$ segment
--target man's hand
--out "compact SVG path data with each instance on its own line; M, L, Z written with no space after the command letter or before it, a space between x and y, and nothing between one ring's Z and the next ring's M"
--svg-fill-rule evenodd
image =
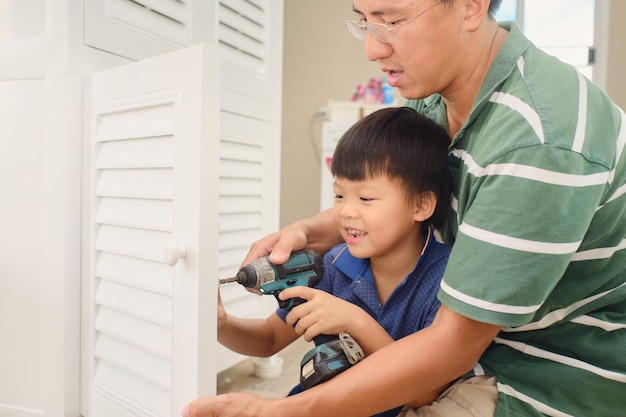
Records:
M270 261L275 264L282 264L287 261L292 251L300 250L305 248L307 244L307 236L302 222L297 222L267 236L255 242L251 247L246 257L243 262L243 265L265 256L270 256Z
M252 394L240 393L230 393L216 396L212 398L199 398L194 400L182 410L182 417L253 417L263 415L273 415L270 413L262 414L263 404L272 402L269 400L264 400L259 397Z
M343 241L338 228L334 220L330 209L316 215L310 219L299 221L285 227L279 231L266 236L255 242L251 247L242 265L244 265L252 261L268 255L271 262L275 264L282 264L286 262L293 251L309 248L323 254L335 245Z
M291 250L298 250L296 249L290 248L283 243L277 248L276 245L282 242L283 234L283 230L280 230L264 237L253 243L248 253L242 263L242 266L247 264L253 261L269 255L276 249L276 252L272 256L270 260L276 264L281 264L287 261ZM283 252L288 251L286 255Z

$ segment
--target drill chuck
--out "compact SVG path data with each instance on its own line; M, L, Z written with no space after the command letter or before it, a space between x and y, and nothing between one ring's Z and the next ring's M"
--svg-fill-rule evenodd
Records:
M253 288L258 289L260 286L259 279L261 275L259 273L254 267L253 265L249 264L240 269L236 275L237 281L238 283L247 288Z
M267 257L253 261L241 268L234 277L220 279L220 284L236 282L245 287L259 290L264 283L274 281L276 278L275 273Z

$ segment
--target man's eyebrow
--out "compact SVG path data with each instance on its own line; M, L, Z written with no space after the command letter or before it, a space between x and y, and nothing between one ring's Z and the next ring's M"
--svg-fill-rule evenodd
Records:
M398 10L394 8L386 8L388 9L381 10L377 10L370 13L373 16L392 15L398 13ZM359 10L353 5L352 7L352 11L356 14L364 15L366 14Z
M356 14L364 14L353 5L352 7L352 11Z

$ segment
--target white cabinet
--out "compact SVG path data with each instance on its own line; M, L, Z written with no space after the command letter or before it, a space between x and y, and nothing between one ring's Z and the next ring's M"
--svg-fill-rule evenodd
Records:
M23 0L10 0L0 12L5 22L0 49L3 123L0 160L5 171L0 242L0 330L5 341L0 348L0 416L176 416L183 404L196 395L211 395L215 389L215 373L241 358L216 343L214 326L217 279L235 272L252 242L278 227L282 44L282 1L194 0L36 0L28 2L28 13L21 13ZM240 288L230 288L222 294L232 312L264 317L274 309L272 298L252 296ZM164 250L172 240L187 248L186 254L174 267L164 263ZM159 20L180 20L177 29Z
M176 415L184 405L197 396L214 395L216 385L216 310L218 261L218 199L220 132L219 48L199 45L97 73L89 78L91 110L85 144L85 186L83 281L84 342L82 363L84 414L92 417L141 416L165 417Z
M136 60L161 54L199 42L215 43L214 36L217 20L218 1L142 0L89 0L84 2L85 22L85 43L92 47Z

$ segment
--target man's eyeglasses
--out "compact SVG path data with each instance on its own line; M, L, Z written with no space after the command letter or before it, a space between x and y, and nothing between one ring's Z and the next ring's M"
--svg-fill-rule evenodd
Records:
M439 0L417 14L399 23L372 23L368 22L363 19L357 20L344 20L344 23L349 32L358 39L365 39L367 30L377 41L384 43L390 43L394 41L395 37L395 31L400 27L415 19L441 2L443 0Z

